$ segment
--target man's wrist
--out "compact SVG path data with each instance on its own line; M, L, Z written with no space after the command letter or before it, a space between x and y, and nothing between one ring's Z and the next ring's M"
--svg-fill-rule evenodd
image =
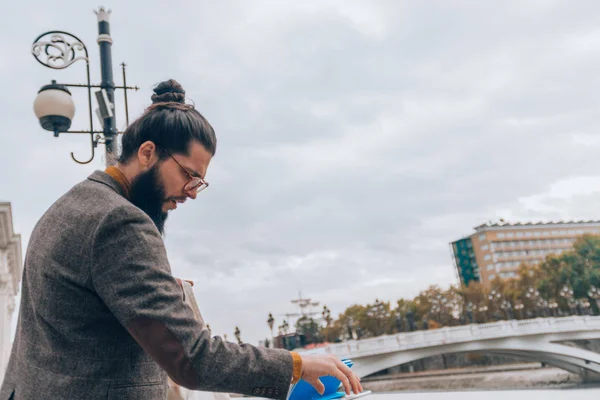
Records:
M300 379L302 374L302 357L296 352L290 352L293 362L293 367L292 378L291 383L293 384L297 383Z

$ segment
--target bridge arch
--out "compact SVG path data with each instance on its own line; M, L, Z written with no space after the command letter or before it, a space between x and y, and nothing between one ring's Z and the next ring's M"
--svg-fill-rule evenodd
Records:
M399 351L391 353L356 358L352 358L355 364L353 368L358 376L362 377L399 365L429 357L452 353L483 352L518 356L547 363L574 373L581 374L586 370L596 374L600 374L600 354L586 350L560 344L532 340L528 338L522 339L505 340L499 339L482 342L468 342L457 344L450 344L426 348Z
M600 317L581 316L558 318L541 318L519 321L501 321L485 324L448 327L434 330L403 333L341 343L303 352L307 353L329 353L341 358L351 358L354 362L354 369L359 376L363 377L388 368L425 358L444 354L478 352L514 355L544 362L581 375L600 374L600 354L579 348L565 345L559 342L578 340L600 339Z

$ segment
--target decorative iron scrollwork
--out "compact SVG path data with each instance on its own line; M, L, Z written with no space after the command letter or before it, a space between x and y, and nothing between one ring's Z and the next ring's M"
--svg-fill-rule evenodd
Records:
M45 66L55 69L63 69L68 67L79 60L83 60L89 63L88 53L86 48L82 41L73 35L66 32L58 31L47 32L37 38L32 45L32 53L38 62Z

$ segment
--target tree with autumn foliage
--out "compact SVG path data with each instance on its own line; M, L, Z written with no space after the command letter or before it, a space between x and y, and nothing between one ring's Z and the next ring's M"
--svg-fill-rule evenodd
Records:
M361 305L356 304L349 307L335 319L331 315L330 310L324 306L322 323L308 318L296 327L306 331L313 340L338 341L361 339L399 332L407 332L423 329L431 329L462 324L483 323L506 319L521 319L591 313L600 314L595 298L600 291L600 236L584 235L574 243L573 249L559 255L549 256L538 265L519 265L516 278L502 279L498 277L491 282L488 289L477 281L463 287L451 286L447 290L433 284L412 299L401 298L394 303L374 299L372 303Z

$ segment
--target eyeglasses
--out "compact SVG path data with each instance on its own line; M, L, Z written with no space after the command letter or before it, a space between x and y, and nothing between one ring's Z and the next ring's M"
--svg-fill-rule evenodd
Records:
M210 185L204 179L200 177L194 177L173 157L171 153L167 150L168 154L171 158L180 168L187 176L189 180L184 187L184 191L190 191L194 190L198 193L205 189Z

